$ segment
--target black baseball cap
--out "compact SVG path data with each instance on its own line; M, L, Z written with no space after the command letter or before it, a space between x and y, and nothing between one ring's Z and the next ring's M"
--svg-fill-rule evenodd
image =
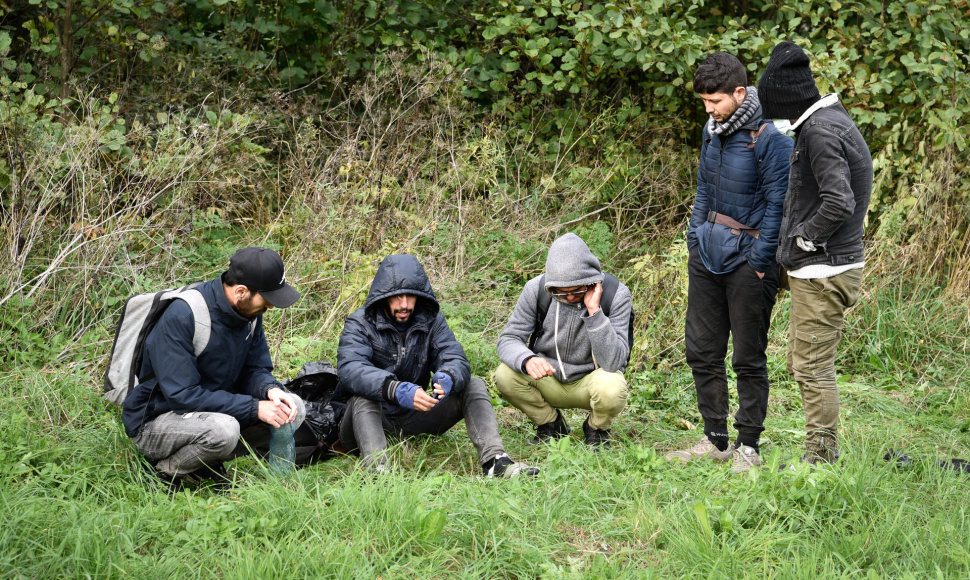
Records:
M278 253L270 249L258 247L248 247L237 250L231 258L228 273L236 282L245 286L251 291L260 293L267 302L276 308L286 308L290 306L300 298L300 293L286 283L284 265L282 259Z

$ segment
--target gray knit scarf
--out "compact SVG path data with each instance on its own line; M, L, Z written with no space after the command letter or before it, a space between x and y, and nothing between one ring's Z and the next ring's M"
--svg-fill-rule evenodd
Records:
M738 108L726 122L722 123L716 123L712 117L709 121L708 130L710 134L722 136L727 136L735 132L755 118L761 116L761 106L758 96L757 89L754 85L746 88L746 96L744 100Z

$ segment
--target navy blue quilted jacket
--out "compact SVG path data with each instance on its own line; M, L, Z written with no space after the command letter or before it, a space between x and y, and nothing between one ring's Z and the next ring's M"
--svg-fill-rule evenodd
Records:
M721 274L733 271L746 262L758 272L766 272L776 266L776 254L785 196L788 185L792 140L782 135L769 123L754 144L752 133L762 124L759 118L726 137L711 134L706 124L699 165L697 193L688 230L688 248L698 247L703 263L712 273ZM761 230L757 239L745 233L735 234L727 227L707 220L710 211L726 214L747 227Z

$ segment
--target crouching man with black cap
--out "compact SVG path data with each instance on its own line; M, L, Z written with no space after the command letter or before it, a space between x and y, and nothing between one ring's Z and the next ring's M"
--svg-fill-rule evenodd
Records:
M788 369L800 386L807 423L806 454L803 459L811 463L835 461L839 455L837 439L839 404L834 363L846 310L858 300L863 275L864 257L863 230L873 182L873 166L870 152L864 138L835 94L820 96L810 69L808 56L797 44L785 41L774 48L758 86L758 95L766 118L781 119L775 124L794 131L795 141L776 258L788 271L791 294Z
M224 461L244 453L251 448L262 454L270 452L270 466L282 472L292 469L295 460L294 433L305 417L305 405L299 397L285 391L272 374L273 367L262 323L262 314L271 307L286 308L293 304L301 295L286 283L282 258L273 250L251 247L238 250L231 258L228 270L219 277L197 287L205 302L211 326L208 344L197 357L194 352L195 316L189 302L177 299L165 310L145 341L140 377L145 377L125 400L123 410L124 428L142 454L151 462L156 476L171 488L178 488L184 483L210 479L225 483Z

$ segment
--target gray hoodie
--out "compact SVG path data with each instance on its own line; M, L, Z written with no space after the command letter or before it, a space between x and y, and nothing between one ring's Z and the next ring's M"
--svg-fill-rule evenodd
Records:
M497 347L499 359L512 369L523 373L525 360L534 355L545 357L556 370L555 377L561 382L572 382L599 368L609 371L622 371L631 349L627 339L632 307L632 298L629 289L621 283L613 299L609 318L601 309L590 317L582 301L574 305L553 297L543 322L543 330L533 350L528 347L529 339L534 330L539 292L549 292L550 288L572 287L602 282L603 276L599 261L580 237L571 232L556 239L548 251L544 287L540 287L540 275L527 282L505 328L500 335Z

